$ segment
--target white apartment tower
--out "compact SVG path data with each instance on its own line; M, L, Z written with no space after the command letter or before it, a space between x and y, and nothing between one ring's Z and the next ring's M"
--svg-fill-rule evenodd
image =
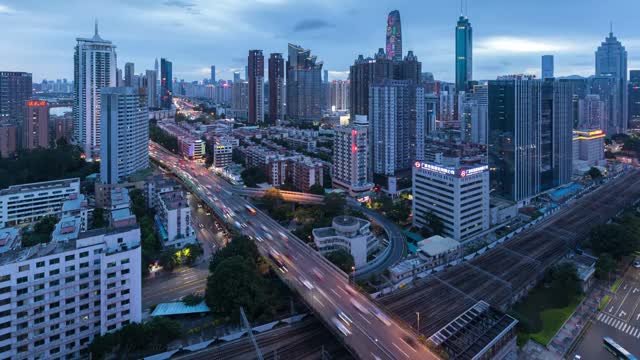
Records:
M114 331L129 323L141 321L142 314L140 229L136 226L114 229L99 229L83 232L79 231L81 221L79 217L64 217L56 226L49 244L7 251L0 256L0 359L75 359L88 358L88 346L95 336Z
M414 165L413 172L413 225L420 227L427 225L427 213L435 216L441 220L444 226L444 235L459 241L468 239L478 235L489 228L490 221L489 194L490 187L489 170L487 165L467 166L447 166L436 163L416 161Z
M87 158L93 158L99 155L100 143L100 92L102 88L116 86L116 57L115 46L109 41L102 39L98 33L98 26L96 21L94 37L90 38L77 38L74 57L74 142L83 149Z
M149 132L147 99L143 89L128 87L102 89L101 100L102 105L101 118L101 156L100 169L102 182L106 184L116 184L124 180L129 176L137 171L148 168L149 164Z
M372 189L373 185L371 181L369 162L368 125L366 121L366 116L361 115L357 115L353 125L343 126L336 128L334 138L334 143L332 183L334 187L341 188L348 191L350 196L355 197L365 196Z

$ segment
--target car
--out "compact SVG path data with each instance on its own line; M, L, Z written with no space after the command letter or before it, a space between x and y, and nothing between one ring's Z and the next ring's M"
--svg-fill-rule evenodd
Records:
M204 226L201 222L199 225L200 230L201 229L205 228L204 227Z
M306 287L308 288L306 289L312 290L314 289L314 285L308 280L302 277L299 277L299 281Z
M350 326L354 323L353 322L342 310L338 309L338 318L340 318L346 325Z
M377 318L387 326L391 326L391 322L387 315L377 308L373 308L373 312Z
M636 268L640 268L640 260L637 260L633 262L633 267Z
M341 322L335 317L333 317L332 320L333 323L336 327L344 336L348 336L351 335L351 331Z
M316 268L315 267L312 269L312 273L313 271L315 277L319 280L323 280L324 278L324 277L320 271Z

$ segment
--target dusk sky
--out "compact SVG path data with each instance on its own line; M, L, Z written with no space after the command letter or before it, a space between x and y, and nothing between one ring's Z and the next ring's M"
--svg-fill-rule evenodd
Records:
M437 79L452 81L454 77L454 27L460 12L460 3L454 0L398 0L392 1L364 0L39 0L0 0L0 22L2 29L0 40L0 70L32 72L35 82L45 79L73 78L73 50L77 37L92 37L95 18L99 21L100 35L117 45L118 67L123 68L125 62L134 62L136 74L153 68L154 58L166 57L173 62L174 76L188 80L200 80L208 76L211 63L217 66L217 78L230 79L233 71L240 71L243 77L249 49L263 49L266 59L271 52L286 53L288 41L311 49L329 71L331 79L346 79L349 67L359 53L369 57L384 45L386 14L395 8L401 12L404 51L413 50L421 62L423 71L432 71ZM640 0L469 0L468 12L474 33L474 79L490 79L502 74L526 72L539 75L540 56L547 53L555 55L556 75L591 75L594 70L594 51L609 32L609 22L613 21L614 32L629 52L629 69L640 68L640 35L636 18L640 11Z

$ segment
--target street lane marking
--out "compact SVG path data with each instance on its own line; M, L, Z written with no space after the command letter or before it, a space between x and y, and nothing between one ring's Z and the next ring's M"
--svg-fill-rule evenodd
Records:
M402 350L399 346L392 342L392 345L398 349L398 351L399 351L403 354L408 358L409 358L409 355Z
M613 328L614 327L618 327L617 326L619 322L619 320L614 320L616 321L612 323Z
M602 316L603 318L603 313L600 313L597 318L597 320L601 320Z
M416 350L408 343L403 339L401 338L402 341L409 346L409 348L413 351L417 353L417 350Z
M340 298L340 295L333 289L329 289L339 298Z
M371 322L362 315L363 314L358 313L362 319L363 319L369 324L371 324Z

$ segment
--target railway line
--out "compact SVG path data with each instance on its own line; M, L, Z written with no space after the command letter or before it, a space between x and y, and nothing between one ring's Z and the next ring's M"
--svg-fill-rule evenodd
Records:
M409 287L379 299L382 305L394 314L415 327L417 322L416 312L420 312L419 332L427 336L433 334L478 301L483 300L495 307L504 310L528 291L544 273L545 270L566 255L576 244L579 240L587 236L591 227L605 222L616 215L620 210L633 204L640 196L640 179L638 170L634 170L602 186L597 190L579 199L571 206L540 224L521 233L510 240L464 263L415 282L413 287Z
M263 333L254 335L265 360L288 359L321 359L323 348L332 360L349 360L353 359L329 331L325 329L317 319L312 318L302 322ZM176 357L172 359L189 360L220 359L236 360L257 359L254 347L249 338L246 336L234 341L219 345L194 353Z

